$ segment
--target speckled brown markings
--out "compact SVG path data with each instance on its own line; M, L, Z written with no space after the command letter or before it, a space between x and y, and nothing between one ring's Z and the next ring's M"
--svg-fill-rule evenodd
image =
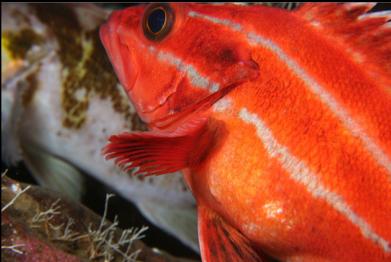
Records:
M133 122L135 117L130 111L130 107L127 98L122 96L117 86L118 82L111 65L106 57L104 49L100 42L98 28L92 31L83 31L74 12L68 5L62 4L31 4L40 20L49 27L51 32L57 40L59 45L59 56L63 67L62 76L62 90L61 105L64 111L63 122L63 127L79 129L85 123L89 104L89 98L96 95L103 99L110 99L114 110L123 114L126 119ZM137 126L144 129L139 122Z
M27 53L33 45L37 45L42 43L43 39L41 35L36 34L33 30L25 28L18 32L6 31L2 32L2 40L4 44L5 49L7 50L9 54L11 59L25 59Z
M32 30L27 28L24 28L18 32L10 31L6 31L2 32L2 40L6 51L10 58L14 60L28 60L28 52L32 46L42 44L44 40L43 36L36 33ZM23 86L23 90L21 95L22 105L27 107L31 102L38 87L37 77L36 74L39 71L39 67L26 77L26 86ZM17 16L23 19L24 23L28 22L27 18L23 16L20 12L12 12L19 15Z
M16 21L20 24L24 24L30 26L31 24L29 17L25 14L20 11L21 10L15 9L11 12L12 16L15 20Z

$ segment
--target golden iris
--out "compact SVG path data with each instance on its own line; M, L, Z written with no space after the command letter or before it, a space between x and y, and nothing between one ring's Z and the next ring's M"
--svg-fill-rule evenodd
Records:
M143 21L143 25L144 35L149 39L154 41L158 41L163 39L167 35L171 29L173 24L174 16L172 10L168 4L154 4L149 6L146 11L144 15Z

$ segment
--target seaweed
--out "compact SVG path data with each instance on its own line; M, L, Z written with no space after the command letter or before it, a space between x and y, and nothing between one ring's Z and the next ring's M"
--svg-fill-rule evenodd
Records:
M54 192L41 187L24 184L11 179L3 173L1 178L2 208L2 246L2 260L7 261L90 261L170 261L190 261L190 260L175 258L165 253L153 251L141 241L148 227L120 229L117 216L111 223L107 218L109 199L113 196L107 194L103 216L99 217L81 204L63 197Z

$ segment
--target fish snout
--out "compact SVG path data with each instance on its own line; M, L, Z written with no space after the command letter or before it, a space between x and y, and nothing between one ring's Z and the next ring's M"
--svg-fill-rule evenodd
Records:
M134 57L131 52L126 42L121 39L121 35L120 31L122 20L122 16L123 12L119 11L113 11L109 19L105 24L101 25L99 32L101 40L112 65L120 82L125 88L128 93L130 92L134 85L136 79L136 75L134 63Z

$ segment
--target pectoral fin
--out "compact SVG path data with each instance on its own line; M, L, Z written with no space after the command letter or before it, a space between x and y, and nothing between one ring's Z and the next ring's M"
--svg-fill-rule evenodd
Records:
M200 205L198 207L198 227L200 246L202 261L207 262L223 262L227 261L246 262L264 261L256 252L251 245L250 241L236 229L227 223L218 215L213 211L204 206Z
M124 133L109 137L109 143L104 149L102 153L106 155L106 159L110 159L114 158L116 163L127 171L138 166L139 170L134 174L159 175L174 172L198 164L204 157L208 148L212 143L213 137L213 132L208 131L207 119L203 117L195 117L174 130L169 132L156 131Z

